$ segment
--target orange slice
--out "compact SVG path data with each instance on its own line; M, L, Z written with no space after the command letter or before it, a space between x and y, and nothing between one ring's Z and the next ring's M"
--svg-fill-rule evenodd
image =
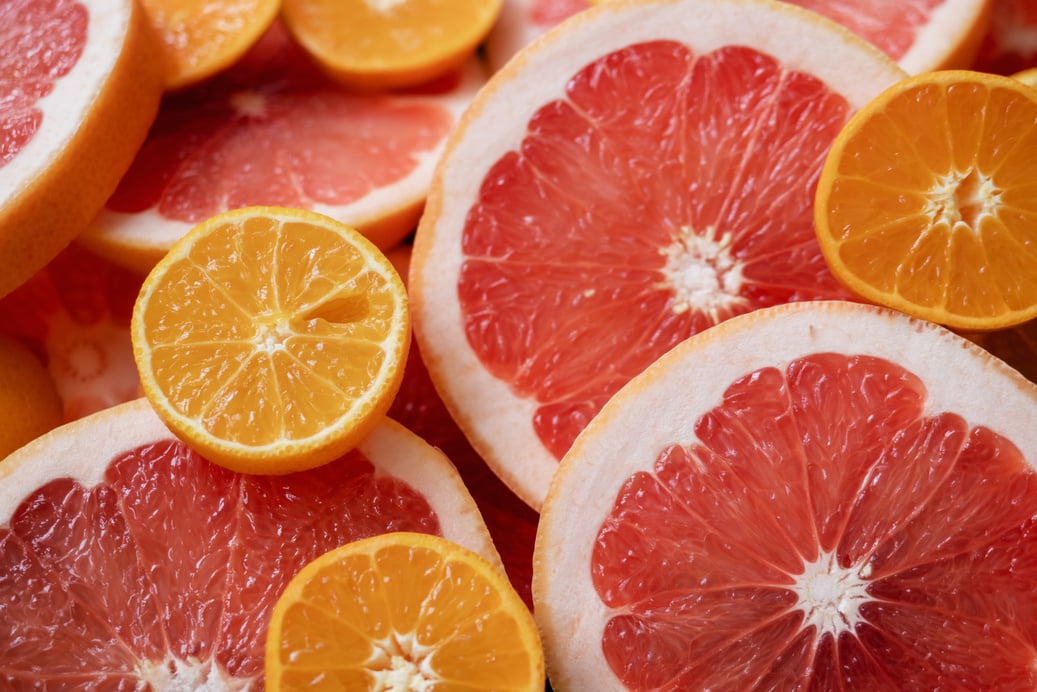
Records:
M313 212L271 207L249 207L215 216L191 230L149 274L138 297L131 322L131 339L144 393L174 432L215 462L242 472L280 473L313 467L343 454L367 434L385 414L400 384L410 336L406 289L391 264L377 248L352 228Z
M1037 157L1032 156L1037 144L1037 91L1011 78L968 71L945 71L916 76L892 86L854 116L835 141L822 172L816 197L816 229L823 253L836 276L862 297L939 323L968 331L1004 328L1037 316L1037 252L1032 247L1037 218Z
M1037 67L1033 67L1020 71L1010 76L1032 87L1037 87Z
M0 334L0 422L0 460L15 450L59 425L62 421L62 405L56 388L43 363L27 346L12 337Z
M0 297L7 294L43 267L83 229L104 204L131 163L156 114L162 90L160 57L135 0L5 0L0 9L0 146Z
M541 517L535 553L534 596L551 683L557 689L778 690L1033 689L1037 683L1035 662L1037 560L1037 386L966 340L938 326L885 308L845 302L811 302L774 307L734 318L679 345L618 392L580 436L554 477Z
M674 344L731 316L781 302L853 297L828 271L813 229L814 188L827 150L852 112L905 75L891 59L838 25L790 4L756 0L622 0L588 8L548 31L488 80L454 131L441 158L415 238L410 277L415 333L435 387L478 453L516 494L538 509L557 463L585 425L616 390Z
M479 555L444 538L419 533L395 532L357 541L327 552L303 568L289 583L272 611L266 651L266 685L269 690L322 688L352 690L488 690L542 692L545 682L542 646L533 617L501 571Z
M492 28L500 12L502 0L282 0L282 17L288 29L302 46L336 79L352 86L378 90L415 86L457 70L467 61Z
M164 77L166 90L178 89L199 82L228 67L240 58L260 38L276 17L280 6L280 0L222 0L215 2L208 0L139 0L161 45L164 59Z
M32 687L180 690L263 689L263 657L271 609L291 578L308 562L343 544L393 530L437 534L480 554L499 569L500 562L473 501L447 457L398 424L384 419L353 451L318 468L280 476L238 474L212 464L173 436L144 399L122 404L60 427L17 451L0 464L0 664L6 689Z

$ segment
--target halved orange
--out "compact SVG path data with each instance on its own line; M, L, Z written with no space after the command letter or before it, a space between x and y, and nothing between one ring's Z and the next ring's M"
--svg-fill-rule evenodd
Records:
M214 462L245 473L282 473L318 466L348 451L382 419L399 387L411 335L406 289L391 263L376 247L356 231L328 217L302 210L271 207L248 207L215 216L192 229L149 274L138 297L131 322L131 339L144 393L173 432Z
M394 532L356 541L327 552L303 568L286 587L272 611L265 657L267 689L420 690L487 690L541 692L545 682L542 644L532 616L501 570L476 553L445 538L422 533Z
M824 256L836 277L862 297L947 326L969 330L998 329L1037 317L1037 155L1037 91L1011 78L970 71L942 71L911 77L888 88L850 120L836 139L827 158L818 185L815 210L816 229Z
M359 87L379 90L414 86L437 78L460 68L489 33L501 11L502 0L282 0L282 16L286 26L308 53L334 77L344 83Z
M10 453L62 423L62 406L57 390L44 365L36 355L22 342L9 336L0 333L0 421L0 461Z
M177 89L200 82L234 63L259 39L275 19L280 8L280 0L222 0L215 2L208 0L139 0L160 42L164 59L164 80L167 89Z

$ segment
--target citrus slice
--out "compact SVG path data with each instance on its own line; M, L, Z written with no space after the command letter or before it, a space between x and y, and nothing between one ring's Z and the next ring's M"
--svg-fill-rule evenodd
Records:
M501 571L478 554L442 537L412 532L392 532L357 541L331 550L304 567L289 583L272 611L266 650L266 688L272 690L291 689L408 690L445 689L543 692L545 683L543 650L533 617Z
M538 508L555 467L578 433L611 394L674 344L732 315L781 302L850 296L826 268L812 226L813 191L826 151L852 111L905 75L891 60L847 31L797 7L773 2L708 0L693 2L611 2L583 11L546 33L490 78L450 138L416 234L410 280L416 336L436 388L477 451L521 498Z
M484 79L483 69L473 60L454 79L445 79L436 89L394 94L357 94L333 83L315 68L277 22L251 52L233 68L195 88L166 96L151 134L113 196L81 237L82 243L113 262L145 273L194 225L222 211L253 205L273 205L310 209L333 217L361 231L381 248L390 248L415 229L435 165L449 131Z
M171 429L212 461L242 472L281 473L317 466L339 456L361 440L386 413L399 386L410 338L410 320L405 286L386 257L359 233L329 218L308 211L268 207L248 207L215 216L191 230L147 276L133 310L131 339L144 393Z
M912 74L941 69L971 67L990 24L992 0L785 0L832 19L864 38L897 61L904 70Z
M1011 76L1016 79L1031 87L1037 87L1037 67L1034 67L1023 70L1012 75Z
M457 469L477 505L497 548L511 583L527 605L532 608L531 582L532 578L532 556L539 515L506 486L472 447L435 390L417 343L412 341L408 354L401 386L389 410L389 415L445 454ZM403 244L386 253L400 274L407 281L412 248L410 244Z
M221 0L217 3L206 0L139 0L161 45L164 62L164 82L167 90L177 89L200 82L230 66L239 59L255 44L276 18L280 7L280 0Z
M552 27L576 13L590 7L593 3L588 0L503 0L500 16L485 41L485 53L488 64L492 71L497 71L521 49Z
M130 320L134 303L144 278L113 265L74 243L64 249L42 269L11 293L0 299L0 332L12 335L27 343L44 362L62 402L62 421L68 422L108 407L140 397L140 386L130 338Z
M457 70L469 59L495 23L500 12L501 0L281 0L283 20L287 28L303 48L336 80L354 87L382 90L417 86Z
M161 94L161 62L134 0L6 0L0 10L0 157L0 296L6 295L44 266L84 228L104 204L131 163L154 118Z
M861 297L940 323L965 330L1001 329L1037 316L1037 253L1030 248L1037 222L1037 157L1032 156L1037 144L1037 91L1011 78L969 71L944 71L915 76L895 84L856 114L836 139L827 158L817 190L816 229L824 255L835 275Z
M0 419L3 423L0 427L0 461L15 450L59 425L62 421L62 406L57 391L44 365L34 353L22 342L12 337L0 333Z
M974 689L1032 689L1037 683L1037 620L1033 594L1037 584L1037 387L973 344L940 327L881 307L835 301L779 306L732 319L679 345L617 394L587 428L559 467L543 509L535 554L534 595L551 682L560 689Z
M1037 67L1037 5L1031 0L993 0L990 26L981 44L980 50L972 67L976 70L1007 75L1032 67Z
M0 464L0 667L7 685L121 689L262 689L264 644L271 610L290 578L308 562L341 544L389 531L434 533L472 549L499 566L499 561L476 509L457 474L442 455L397 424L384 420L354 451L318 469L281 476L243 476L209 463L169 433L144 399L119 405L59 428L18 451Z

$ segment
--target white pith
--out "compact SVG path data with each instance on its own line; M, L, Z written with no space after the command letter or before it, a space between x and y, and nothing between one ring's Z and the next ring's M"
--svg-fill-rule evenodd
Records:
M185 660L170 655L161 662L142 661L138 664L136 673L139 680L151 689L173 692L225 692L256 689L258 681L254 678L236 678L228 674L225 669L211 658L199 661L195 659Z
M804 572L797 576L793 591L798 596L797 608L803 611L805 617L803 627L815 627L815 639L819 641L827 633L837 638L843 633L854 635L856 625L862 622L859 611L862 604L871 598L867 592L868 581L866 577L868 566L853 566L846 568L839 566L835 553L821 553L815 561L804 565Z
M731 252L733 237L730 232L719 234L714 226L699 234L689 227L681 227L680 237L660 251L667 258L663 273L666 277L666 286L674 292L674 298L671 304L674 312L678 314L693 310L706 313L715 321L747 302L741 295L743 283L743 265L735 259Z
M995 185L993 178L974 168L966 171L953 171L939 177L933 187L925 193L927 203L924 212L930 219L932 224L944 224L955 230L968 230L975 231L980 219L985 216L995 216L1001 205L1002 190Z
M386 639L375 643L375 652L365 666L373 677L372 692L429 692L440 679L429 665L429 657L434 650L418 644L413 633L394 634Z

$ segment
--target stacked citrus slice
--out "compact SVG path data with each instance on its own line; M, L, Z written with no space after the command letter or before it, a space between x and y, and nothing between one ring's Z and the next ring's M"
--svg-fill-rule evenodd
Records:
M416 237L410 278L416 334L435 386L476 449L516 493L538 508L558 460L609 396L674 344L732 315L782 302L851 296L828 272L813 230L813 190L827 150L851 113L905 75L890 59L837 25L791 5L751 0L744 2L609 2L590 9L551 30L492 77L452 135L440 163Z
M1037 585L1037 386L969 342L935 325L888 310L843 301L778 306L730 320L681 344L624 387L585 430L559 468L542 511L535 556L534 595L552 683L562 689L1032 689L1037 683L1034 589Z

